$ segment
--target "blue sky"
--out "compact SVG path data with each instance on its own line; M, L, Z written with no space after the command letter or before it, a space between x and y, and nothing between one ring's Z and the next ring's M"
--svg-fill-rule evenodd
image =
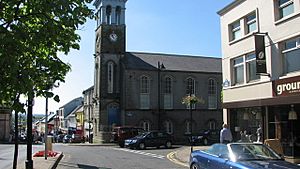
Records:
M126 50L130 52L149 52L158 53L181 54L204 56L221 57L221 48L220 21L217 12L234 0L208 0L210 1L201 0L128 0L126 4ZM89 21L78 30L81 37L80 50L73 50L66 56L60 55L61 58L72 65L72 71L67 74L65 83L60 84L59 88L52 90L60 96L61 101L57 103L51 100L49 102L49 111L55 111L68 102L75 98L82 96L82 91L93 85L94 72L94 60L93 56L94 52L95 34L96 22L93 20L87 20ZM35 98L34 114L45 114L45 98Z

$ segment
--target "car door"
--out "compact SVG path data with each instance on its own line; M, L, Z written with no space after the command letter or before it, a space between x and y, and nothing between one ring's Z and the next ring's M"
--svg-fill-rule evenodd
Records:
M156 135L152 132L148 134L145 139L145 144L147 147L151 147L155 146L155 139L154 135Z

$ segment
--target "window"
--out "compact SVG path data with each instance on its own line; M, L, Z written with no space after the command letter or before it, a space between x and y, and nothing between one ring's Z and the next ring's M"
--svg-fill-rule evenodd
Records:
M246 55L246 61L247 77L247 82L259 79L260 77L260 76L256 74L256 55L253 53Z
M216 81L213 79L209 79L208 84L208 108L211 109L216 109L217 107L217 102L216 87Z
M297 38L284 42L284 45L282 53L283 53L284 71L284 73L288 73L298 71L300 70L300 61L299 63L300 55L300 37L297 37Z
M165 129L168 134L172 134L173 132L173 123L169 120L168 119L165 123Z
M234 79L233 80L234 84L240 84L244 83L244 59L243 57L239 57L233 60L233 71L234 77L233 77Z
M254 12L252 13L246 17L246 23L247 27L246 25L247 31L246 29L246 34L253 32L257 29L257 26L256 13Z
M240 20L237 21L230 25L231 29L231 41L241 38L241 33Z
M278 0L279 18L280 19L289 15L293 13L294 13L294 5L293 0Z
M164 81L164 88L165 86L164 91L164 109L171 109L173 108L173 104L172 89L172 79L170 77L166 77Z
M111 14L112 10L111 6L107 6L106 9L106 22L107 24L111 24Z
M150 131L150 122L148 121L144 121L141 123L141 127L146 131Z
M188 121L186 123L186 129L185 133L188 134L192 133L191 132L191 123L192 122Z
M108 88L108 93L113 93L113 89L114 81L113 82L114 76L114 63L110 61L109 63L108 61L107 74L108 72L107 76Z
M150 98L150 82L148 77L146 76L142 76L140 80L140 108L143 109L149 109L150 101L149 96Z
M216 122L211 120L211 122L210 120L208 124L209 126L210 131L211 130L215 130L216 128Z
M116 20L116 24L119 25L121 24L121 8L122 7L118 6L116 8L116 14L115 12L116 17L115 15Z
M187 97L189 95L195 95L195 80L193 78L188 78L187 80L186 89L186 93ZM192 105L192 109L195 109L195 104L192 104L191 107ZM186 104L186 108L189 109L190 107L190 105L187 105Z

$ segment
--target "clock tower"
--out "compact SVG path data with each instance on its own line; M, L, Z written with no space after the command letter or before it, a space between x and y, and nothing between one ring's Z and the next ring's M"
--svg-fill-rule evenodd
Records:
M121 66L120 60L124 57L125 53L125 5L128 0L97 0L93 3L96 9L96 20L97 24L95 40L95 63L94 92L93 97L94 102L93 119L92 117L94 139L98 139L98 141L103 142L109 141L111 128L115 125L121 125L121 111L120 107L121 79Z

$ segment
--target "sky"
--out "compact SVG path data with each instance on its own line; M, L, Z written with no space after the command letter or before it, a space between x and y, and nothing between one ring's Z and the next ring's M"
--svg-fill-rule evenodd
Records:
M125 25L126 23L126 51L131 52L139 52L162 53L200 56L221 57L221 46L220 19L217 12L233 1L233 0L167 0L128 0L126 4ZM73 50L67 55L60 54L60 58L65 62L71 64L72 69L67 75L65 79L65 83L61 83L59 87L53 89L53 93L60 95L60 102L58 103L49 98L48 112L54 112L73 99L83 96L82 92L93 85L94 77L94 54L96 20L88 20L77 32L81 37L80 46L80 50ZM33 109L33 114L45 114L45 98L35 98L35 103Z

